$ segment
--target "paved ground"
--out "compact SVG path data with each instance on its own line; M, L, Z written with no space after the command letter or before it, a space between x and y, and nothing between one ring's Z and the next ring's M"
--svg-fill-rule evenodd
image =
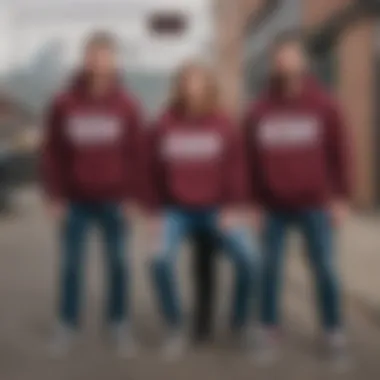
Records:
M182 379L233 380L256 379L283 379L296 380L328 378L341 378L375 380L380 378L380 312L380 252L380 217L356 217L342 233L340 261L345 281L348 328L355 358L355 369L344 376L334 375L318 357L315 348L315 320L308 274L301 256L297 237L290 238L290 244L284 307L285 317L285 330L284 351L281 361L273 368L266 369L258 368L253 361L233 350L223 332L230 281L229 269L222 261L220 271L220 309L216 341L211 346L191 350L187 357L175 364L161 363L156 353L161 331L146 275L143 228L137 226L133 243L134 301L134 321L143 347L139 358L133 361L121 361L102 342L100 333L103 278L101 256L95 240L90 242L89 262L87 282L86 326L78 346L70 356L63 360L54 360L47 357L46 345L52 324L55 293L55 281L58 256L54 243L54 227L43 215L41 206L35 191L25 191L18 197L15 213L0 220L0 380L102 380L108 378L114 380ZM186 254L180 262L183 293L188 305L191 297Z

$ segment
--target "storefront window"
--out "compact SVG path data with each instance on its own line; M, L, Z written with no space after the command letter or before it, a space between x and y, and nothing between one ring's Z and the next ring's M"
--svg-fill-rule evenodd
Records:
M337 62L336 49L332 47L314 58L313 61L314 70L319 78L330 88L334 88L336 84L337 76Z

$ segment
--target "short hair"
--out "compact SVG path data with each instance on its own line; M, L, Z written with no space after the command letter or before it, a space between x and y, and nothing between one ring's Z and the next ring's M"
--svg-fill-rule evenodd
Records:
M271 48L272 53L274 53L284 47L288 45L298 45L302 50L306 52L305 40L302 34L299 30L287 30L281 32L277 34L272 43Z
M87 50L95 48L103 48L108 49L113 51L117 50L118 43L117 40L116 36L112 33L108 31L104 30L97 30L99 31L92 32L88 37L85 44L85 49Z

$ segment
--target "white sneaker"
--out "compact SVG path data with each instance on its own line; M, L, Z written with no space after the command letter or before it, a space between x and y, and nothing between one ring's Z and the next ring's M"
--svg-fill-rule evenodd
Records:
M351 361L349 355L348 348L347 339L345 335L342 331L334 331L329 333L325 337L325 351L327 359L329 360L333 368L338 371L345 371L351 368Z
M164 359L170 361L175 360L182 356L186 350L188 343L186 338L182 331L173 331L169 333L169 334L161 350L161 354Z
M76 332L74 328L64 323L59 323L55 328L52 341L50 344L50 350L49 348L50 354L54 357L60 357L64 356L68 353L75 342Z
M135 341L129 325L124 322L119 323L115 323L109 327L109 333L111 342L115 347L118 355L123 358L130 358L134 357L137 353L137 349Z
M272 364L278 359L279 353L279 338L278 331L273 328L266 328L262 327L256 331L256 334L253 348L255 361L259 364L267 366Z

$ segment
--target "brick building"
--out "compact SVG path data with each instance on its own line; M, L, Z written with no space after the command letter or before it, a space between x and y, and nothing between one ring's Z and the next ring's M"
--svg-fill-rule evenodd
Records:
M219 43L220 70L226 103L233 111L238 111L243 96L254 97L259 87L259 83L268 67L265 52L266 47L279 31L291 28L299 28L304 33L316 65L316 71L336 92L342 104L354 142L355 168L354 201L361 208L372 208L380 203L380 177L377 173L377 164L380 160L379 146L380 140L377 124L380 120L375 102L377 90L380 86L377 70L379 60L376 56L375 43L377 16L379 14L380 2L372 0L226 0L220 0L217 9L217 20Z

